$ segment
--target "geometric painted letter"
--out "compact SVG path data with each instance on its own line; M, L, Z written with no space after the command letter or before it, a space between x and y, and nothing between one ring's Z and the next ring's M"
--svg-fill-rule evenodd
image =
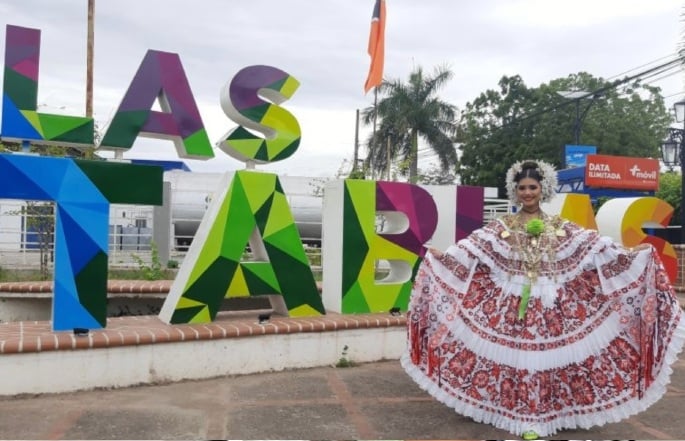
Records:
M42 144L56 144L77 147L89 147L93 145L94 125L92 118L48 114L37 112L38 105L37 101L40 54L40 30L7 25L6 30L6 39L1 137L5 140L20 141L36 141Z
M226 173L207 210L159 315L160 319L168 323L206 323L214 320L224 298L264 295L281 295L290 316L309 316L325 314L322 302L289 205L277 175L243 170L231 175ZM248 243L256 259L251 261L243 260Z
M604 203L600 208L596 216L597 223L600 233L608 236L627 247L635 247L641 244L649 243L653 245L660 256L664 267L672 282L675 282L677 275L677 257L673 246L668 242L658 237L646 234L642 228L663 228L668 225L673 214L673 207L666 202L655 197L637 197L633 198L614 198Z
M575 223L587 229L597 230L597 224L590 196L586 194L566 193L558 193L548 202L543 205L544 211L551 215L558 215L564 219Z
M153 138L173 140L179 158L209 159L214 156L206 131L178 54L148 50L102 140L100 147L104 149L125 150L130 149L139 135ZM151 110L157 99L163 112Z
M222 90L220 100L222 108L227 116L240 125L227 133L218 144L219 148L229 155L243 162L266 163L279 161L289 157L297 150L302 136L298 120L289 112L277 105L292 97L299 86L299 82L287 73L277 68L270 66L257 65L244 68L235 75L231 82L226 84ZM265 138L256 136L246 129L255 130L265 135ZM263 100L262 97L269 99L273 104Z
M430 193L415 184L345 179L328 183L324 193L323 236L323 257L324 303L327 309L344 313L383 312L395 307L406 311L414 275L425 252L424 245L435 232L437 223L437 207ZM387 275L377 280L378 261L387 262ZM383 221L379 233L377 214L382 217Z
M475 186L463 186L461 185L456 187L456 229L454 242L458 241L466 237L478 228L482 227L484 218L484 188Z
M0 154L0 175L3 179L0 189L0 198L49 201L54 201L56 207L55 230L55 256L53 290L52 327L54 331L71 330L75 328L98 329L106 326L109 206L111 202L160 205L162 189L162 167L156 167L77 160L62 158L29 156L13 154Z

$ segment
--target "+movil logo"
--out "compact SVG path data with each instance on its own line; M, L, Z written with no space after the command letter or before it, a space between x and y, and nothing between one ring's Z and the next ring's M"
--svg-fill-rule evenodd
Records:
M630 169L629 170L634 177L640 172L640 168L636 164Z

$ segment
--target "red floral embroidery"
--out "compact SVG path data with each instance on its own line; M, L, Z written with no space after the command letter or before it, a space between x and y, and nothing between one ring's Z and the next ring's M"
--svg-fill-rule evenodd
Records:
M563 331L563 324L562 319L559 313L555 310L549 309L544 312L545 325L544 327L547 331L548 335L555 337L561 335Z
M476 364L476 358L474 353L468 350L463 349L454 356L451 360L449 364L450 371L456 376L463 378L467 377L473 370Z
M500 392L502 406L509 410L513 409L516 405L516 396L515 385L512 379L508 378L502 381Z
M587 405L592 404L595 400L595 395L592 387L589 381L585 377L580 375L576 375L572 380L570 385L572 390L575 401L582 404Z
M609 379L605 372L598 370L594 370L590 375L591 380L593 384L597 386L599 388L605 388L609 383Z
M636 350L629 343L620 338L615 340L609 347L609 354L615 362L617 367L625 372L630 372L635 369L639 361L639 356Z
M474 374L472 382L474 386L481 388L485 387L489 384L490 378L490 374L483 370L479 370L481 371L478 371Z
M509 420L525 423L575 420L583 415L609 410L642 396L645 387L662 372L667 351L682 312L657 255L652 252L651 261L643 251L629 252L601 240L598 235L570 224L563 224L565 235L559 239L559 253L565 257L544 265L538 283L546 283L546 298L531 296L525 318L518 319L521 290L511 280L522 275L520 261L508 254L499 236L503 226L494 222L458 245L453 255L445 254L430 264L424 261L417 274L408 316L409 360L421 373L455 401L489 415L492 421ZM527 359L544 358L550 349L573 359L576 348L597 345L597 341L609 341L606 345L580 360L572 362L544 359L549 368L515 368L511 364L525 364ZM610 336L594 336L598 332L612 332ZM455 277L462 285L454 286ZM490 356L499 351L494 361Z

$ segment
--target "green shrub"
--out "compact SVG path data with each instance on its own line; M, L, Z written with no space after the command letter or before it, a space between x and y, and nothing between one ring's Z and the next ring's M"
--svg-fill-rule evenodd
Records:
M163 270L162 265L159 259L159 253L156 245L153 241L151 244L151 263L147 264L140 256L133 254L132 257L138 266L138 269L144 280L161 280L166 278L166 272Z
M341 356L335 366L339 368L353 367L357 364L351 360L347 357L347 352L349 348L347 345L345 345L342 352Z

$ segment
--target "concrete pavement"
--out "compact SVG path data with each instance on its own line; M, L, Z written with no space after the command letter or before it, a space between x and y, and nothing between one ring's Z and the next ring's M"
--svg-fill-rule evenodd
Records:
M423 392L406 375L396 359L344 368L328 367L224 377L207 380L109 390L98 390L72 393L0 398L0 439L6 439L293 439L513 439L513 435L458 415ZM588 430L559 432L554 439L685 439L685 361L677 361L668 394L647 411L622 422Z

